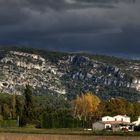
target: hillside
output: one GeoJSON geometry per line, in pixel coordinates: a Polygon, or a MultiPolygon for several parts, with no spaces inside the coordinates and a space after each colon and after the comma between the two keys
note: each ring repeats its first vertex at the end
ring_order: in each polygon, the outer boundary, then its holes
{"type": "Polygon", "coordinates": [[[94,92],[97,95],[103,99],[106,100],[112,97],[123,97],[131,101],[140,101],[140,61],[128,60],[107,56],[98,55],[80,54],[72,53],[74,54],[56,52],[52,52],[45,50],[40,50],[29,48],[21,48],[11,47],[7,48],[1,47],[0,50],[0,92],[12,94],[14,93],[21,94],[26,84],[29,84],[33,89],[35,95],[52,94],[57,96],[62,95],[69,99],[71,99],[75,97],[82,92],[85,92],[89,90],[94,92]]]}

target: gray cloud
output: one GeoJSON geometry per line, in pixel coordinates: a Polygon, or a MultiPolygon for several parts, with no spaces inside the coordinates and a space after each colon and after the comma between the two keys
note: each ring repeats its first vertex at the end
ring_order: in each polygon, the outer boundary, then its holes
{"type": "Polygon", "coordinates": [[[140,8],[140,1],[136,0],[71,0],[19,0],[0,0],[0,44],[13,44],[28,45],[38,47],[46,47],[55,49],[59,50],[70,51],[87,51],[95,53],[101,53],[112,54],[137,55],[140,51],[140,43],[139,39],[140,33],[140,20],[139,16],[140,8]]]}

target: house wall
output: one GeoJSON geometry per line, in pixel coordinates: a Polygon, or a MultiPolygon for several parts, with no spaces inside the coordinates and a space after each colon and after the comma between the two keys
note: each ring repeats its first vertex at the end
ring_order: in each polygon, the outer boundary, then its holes
{"type": "Polygon", "coordinates": [[[121,121],[130,123],[130,117],[118,115],[113,117],[115,121],[121,121]]]}
{"type": "Polygon", "coordinates": [[[138,122],[140,123],[140,115],[138,118],[138,122]]]}
{"type": "Polygon", "coordinates": [[[136,126],[140,125],[140,117],[138,117],[138,120],[131,123],[134,124],[136,126]]]}
{"type": "Polygon", "coordinates": [[[105,129],[110,128],[113,126],[110,124],[105,124],[105,129]]]}
{"type": "Polygon", "coordinates": [[[114,118],[109,116],[104,116],[106,117],[102,117],[102,122],[112,121],[116,121],[115,120],[114,118]]]}

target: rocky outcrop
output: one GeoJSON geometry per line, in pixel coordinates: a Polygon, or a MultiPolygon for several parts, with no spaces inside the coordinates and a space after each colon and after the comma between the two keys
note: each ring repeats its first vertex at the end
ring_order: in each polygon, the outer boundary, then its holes
{"type": "Polygon", "coordinates": [[[128,65],[124,65],[122,68],[116,65],[111,65],[91,58],[87,56],[71,54],[63,55],[55,62],[51,60],[49,56],[44,57],[40,54],[36,54],[28,53],[20,51],[11,51],[7,51],[0,60],[0,92],[22,94],[24,88],[27,83],[32,86],[35,94],[62,94],[68,98],[72,98],[81,92],[85,92],[91,90],[103,99],[107,99],[113,96],[121,96],[125,98],[130,100],[130,97],[134,101],[139,100],[140,98],[139,94],[140,90],[140,79],[138,75],[140,75],[140,63],[136,61],[136,63],[129,61],[128,65]]]}

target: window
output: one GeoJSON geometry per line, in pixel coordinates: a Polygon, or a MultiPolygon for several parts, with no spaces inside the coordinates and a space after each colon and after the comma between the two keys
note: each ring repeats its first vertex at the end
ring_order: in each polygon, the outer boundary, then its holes
{"type": "Polygon", "coordinates": [[[117,118],[115,118],[115,121],[117,121],[117,118]]]}
{"type": "Polygon", "coordinates": [[[121,118],[121,121],[123,121],[123,118],[121,118]]]}

